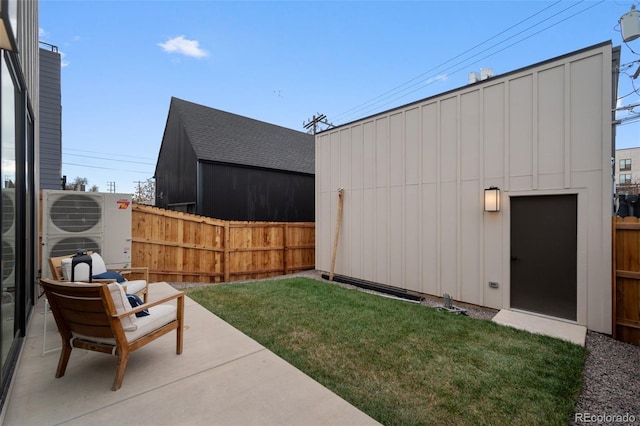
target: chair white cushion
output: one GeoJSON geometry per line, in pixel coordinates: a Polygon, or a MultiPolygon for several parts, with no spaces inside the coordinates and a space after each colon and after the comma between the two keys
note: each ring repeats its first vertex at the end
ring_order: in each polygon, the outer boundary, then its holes
{"type": "MultiPolygon", "coordinates": [[[[177,307],[169,304],[162,304],[149,308],[150,315],[143,317],[137,318],[137,329],[132,331],[126,331],[125,335],[129,343],[177,319],[177,307]]],[[[115,345],[115,339],[111,338],[91,337],[80,334],[74,333],[74,337],[76,337],[95,342],[115,345]]]]}
{"type": "Polygon", "coordinates": [[[128,342],[131,342],[177,319],[177,307],[169,304],[163,304],[161,305],[157,305],[149,308],[149,315],[143,317],[137,318],[137,329],[133,331],[125,333],[128,342]]]}
{"type": "MultiPolygon", "coordinates": [[[[125,292],[122,286],[117,283],[109,283],[108,287],[117,312],[119,314],[127,312],[132,309],[125,292]]],[[[125,331],[134,331],[138,329],[137,323],[138,319],[134,314],[120,318],[122,326],[125,331]]]]}
{"type": "Polygon", "coordinates": [[[139,292],[143,290],[146,286],[147,284],[145,280],[134,280],[130,281],[126,281],[120,284],[125,287],[126,287],[126,293],[130,294],[134,294],[139,292]]]}
{"type": "MultiPolygon", "coordinates": [[[[92,265],[91,272],[93,276],[107,272],[106,264],[101,256],[97,253],[93,253],[91,256],[92,260],[92,265]]],[[[89,281],[89,269],[88,264],[82,263],[75,266],[74,281],[89,281]]],[[[64,280],[71,281],[72,258],[66,258],[61,260],[61,268],[64,280]]]]}
{"type": "Polygon", "coordinates": [[[98,275],[107,272],[106,264],[100,254],[94,252],[91,256],[92,260],[92,275],[98,275]]]}
{"type": "Polygon", "coordinates": [[[61,260],[61,269],[63,277],[64,280],[69,281],[71,280],[71,273],[72,259],[70,258],[65,258],[61,260]]]}

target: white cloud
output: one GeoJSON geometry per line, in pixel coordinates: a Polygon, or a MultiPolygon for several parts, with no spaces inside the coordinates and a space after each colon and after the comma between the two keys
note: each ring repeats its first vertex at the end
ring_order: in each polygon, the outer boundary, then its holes
{"type": "Polygon", "coordinates": [[[39,27],[39,36],[40,38],[47,37],[48,37],[48,33],[41,27],[39,27]]]}
{"type": "Polygon", "coordinates": [[[65,59],[66,54],[63,52],[59,52],[61,57],[61,68],[63,68],[69,65],[69,62],[66,60],[65,59]]]}
{"type": "Polygon", "coordinates": [[[430,84],[439,81],[444,81],[448,79],[448,75],[446,74],[442,74],[437,76],[429,78],[426,82],[428,84],[430,84]]]}
{"type": "Polygon", "coordinates": [[[172,53],[177,53],[196,58],[202,58],[208,56],[208,52],[201,48],[197,40],[188,40],[182,35],[168,40],[167,42],[158,44],[165,52],[172,53]]]}

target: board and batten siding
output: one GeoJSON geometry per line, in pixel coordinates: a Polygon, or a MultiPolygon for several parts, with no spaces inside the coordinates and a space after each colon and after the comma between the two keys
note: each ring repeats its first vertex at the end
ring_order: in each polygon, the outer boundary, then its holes
{"type": "Polygon", "coordinates": [[[61,161],[62,157],[61,147],[62,143],[61,126],[61,115],[62,111],[61,100],[61,56],[56,50],[39,48],[39,55],[40,78],[39,82],[40,88],[40,131],[39,135],[40,141],[39,147],[40,163],[39,171],[40,175],[40,189],[61,189],[62,165],[61,161]]]}
{"type": "Polygon", "coordinates": [[[338,188],[344,188],[344,204],[334,273],[440,297],[446,292],[456,300],[498,309],[510,307],[510,196],[578,194],[577,322],[595,331],[611,333],[611,217],[612,173],[611,162],[612,44],[604,43],[319,133],[316,138],[316,268],[330,271],[338,202],[338,188]],[[483,190],[494,185],[502,190],[502,210],[497,213],[483,212],[483,190]],[[488,281],[499,282],[499,288],[489,288],[488,281]]]}

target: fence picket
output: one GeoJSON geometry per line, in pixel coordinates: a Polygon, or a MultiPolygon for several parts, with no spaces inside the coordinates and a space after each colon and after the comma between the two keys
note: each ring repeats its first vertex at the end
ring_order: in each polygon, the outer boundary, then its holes
{"type": "Polygon", "coordinates": [[[290,223],[274,222],[247,222],[225,221],[161,209],[149,206],[134,204],[132,212],[132,266],[149,266],[150,281],[214,283],[267,277],[297,272],[315,267],[315,224],[311,222],[290,223]]]}
{"type": "Polygon", "coordinates": [[[613,252],[613,337],[624,342],[640,345],[640,219],[633,217],[615,217],[614,221],[613,252]]]}

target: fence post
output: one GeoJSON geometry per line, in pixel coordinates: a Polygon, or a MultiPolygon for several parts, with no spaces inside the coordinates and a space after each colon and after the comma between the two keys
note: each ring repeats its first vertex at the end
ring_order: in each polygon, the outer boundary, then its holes
{"type": "Polygon", "coordinates": [[[332,256],[331,261],[331,268],[329,276],[329,281],[333,281],[336,259],[338,244],[339,233],[341,224],[344,196],[344,189],[339,187],[338,192],[338,208],[334,241],[332,256]]]}
{"type": "Polygon", "coordinates": [[[617,340],[617,299],[616,301],[617,293],[617,276],[616,271],[617,267],[616,262],[616,249],[617,219],[614,215],[612,218],[612,272],[611,270],[612,278],[612,338],[617,340]]]}
{"type": "Polygon", "coordinates": [[[287,235],[289,230],[289,226],[287,223],[283,224],[283,274],[286,275],[289,273],[288,270],[288,264],[287,259],[289,251],[287,235]]]}
{"type": "MultiPolygon", "coordinates": [[[[176,240],[179,245],[176,251],[178,254],[177,258],[176,265],[179,271],[184,271],[184,249],[183,245],[184,241],[184,228],[185,218],[182,213],[176,223],[177,227],[177,231],[176,240]]],[[[184,279],[184,276],[182,274],[177,276],[178,279],[181,283],[184,279]]]]}
{"type": "Polygon", "coordinates": [[[224,256],[223,260],[224,264],[223,266],[224,270],[224,282],[230,282],[230,229],[229,222],[225,222],[224,227],[224,256]]]}

